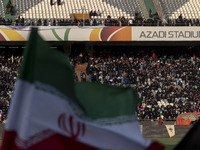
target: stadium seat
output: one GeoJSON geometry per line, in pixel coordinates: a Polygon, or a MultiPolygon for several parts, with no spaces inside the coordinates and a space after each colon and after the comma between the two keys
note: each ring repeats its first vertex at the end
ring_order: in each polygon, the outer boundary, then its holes
{"type": "MultiPolygon", "coordinates": [[[[56,3],[52,6],[50,5],[50,1],[48,0],[31,0],[33,1],[25,0],[16,0],[16,9],[20,11],[20,16],[24,16],[26,18],[34,18],[39,19],[37,18],[50,19],[56,18],[59,19],[69,19],[71,13],[81,13],[84,11],[81,9],[85,8],[88,14],[91,11],[96,11],[96,13],[99,9],[101,13],[101,18],[105,19],[109,15],[110,15],[115,18],[117,18],[123,16],[123,15],[129,18],[133,18],[135,13],[136,8],[140,13],[141,9],[139,5],[138,0],[122,0],[124,1],[118,0],[113,1],[107,0],[85,0],[83,3],[78,0],[64,0],[62,1],[62,5],[57,5],[55,0],[54,2],[56,3]]],[[[143,18],[143,16],[142,12],[142,16],[143,18]]]]}
{"type": "Polygon", "coordinates": [[[199,0],[183,0],[179,1],[175,0],[160,0],[162,6],[165,14],[166,15],[170,18],[177,19],[180,14],[181,14],[187,19],[198,19],[200,16],[200,7],[199,0]]]}

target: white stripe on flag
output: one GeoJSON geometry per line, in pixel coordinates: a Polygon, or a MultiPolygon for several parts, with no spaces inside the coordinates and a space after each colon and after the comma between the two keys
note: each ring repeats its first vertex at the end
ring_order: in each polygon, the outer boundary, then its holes
{"type": "MultiPolygon", "coordinates": [[[[51,130],[66,136],[76,139],[81,142],[98,148],[105,149],[110,149],[119,150],[123,149],[130,150],[134,147],[136,149],[144,149],[150,145],[152,141],[146,141],[144,140],[140,131],[139,125],[137,121],[128,123],[106,126],[99,125],[92,122],[81,119],[76,116],[73,110],[66,99],[45,91],[38,89],[35,85],[22,80],[18,80],[15,92],[12,101],[11,108],[9,114],[9,119],[6,125],[5,129],[8,131],[16,131],[19,138],[26,143],[30,143],[29,139],[37,134],[47,130],[51,130]]],[[[40,140],[44,140],[41,137],[40,140]]]]}

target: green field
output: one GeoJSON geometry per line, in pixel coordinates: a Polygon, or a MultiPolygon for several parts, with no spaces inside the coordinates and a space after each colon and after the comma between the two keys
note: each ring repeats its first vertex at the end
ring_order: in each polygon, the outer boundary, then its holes
{"type": "Polygon", "coordinates": [[[154,139],[150,139],[153,140],[157,141],[163,144],[164,146],[165,144],[165,150],[172,150],[181,140],[181,138],[158,138],[154,139]]]}
{"type": "MultiPolygon", "coordinates": [[[[157,141],[165,145],[165,150],[171,150],[180,142],[181,138],[159,138],[155,139],[150,139],[153,140],[157,141]]],[[[0,146],[1,148],[2,141],[1,139],[0,142],[0,146]]],[[[148,139],[147,139],[145,140],[150,140],[148,139]]]]}

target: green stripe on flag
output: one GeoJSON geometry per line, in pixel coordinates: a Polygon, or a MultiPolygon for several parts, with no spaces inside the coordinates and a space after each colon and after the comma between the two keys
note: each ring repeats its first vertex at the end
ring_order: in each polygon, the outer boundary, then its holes
{"type": "Polygon", "coordinates": [[[85,110],[87,116],[94,120],[98,119],[109,118],[124,116],[134,115],[136,111],[137,104],[140,100],[138,96],[136,91],[135,91],[131,88],[121,88],[105,85],[100,84],[83,82],[84,83],[76,83],[76,94],[79,102],[85,110]]]}
{"type": "Polygon", "coordinates": [[[65,95],[75,100],[75,96],[74,83],[72,67],[71,68],[70,63],[68,57],[62,53],[57,50],[53,49],[51,49],[48,43],[44,41],[43,40],[37,33],[37,29],[35,28],[36,29],[32,29],[29,41],[26,47],[27,47],[24,51],[24,58],[20,72],[19,78],[20,78],[29,82],[33,83],[37,81],[50,85],[58,90],[65,95]]]}
{"type": "MultiPolygon", "coordinates": [[[[36,67],[33,65],[35,65],[34,61],[35,59],[35,55],[36,51],[34,50],[36,47],[36,45],[35,44],[31,45],[29,43],[26,47],[26,48],[23,53],[23,61],[22,61],[19,73],[19,78],[20,78],[32,83],[34,80],[34,69],[32,68],[36,67]]],[[[37,29],[32,29],[35,31],[33,32],[32,33],[32,36],[29,37],[30,42],[31,41],[35,40],[36,36],[36,34],[33,34],[33,33],[37,32],[37,29]]]]}

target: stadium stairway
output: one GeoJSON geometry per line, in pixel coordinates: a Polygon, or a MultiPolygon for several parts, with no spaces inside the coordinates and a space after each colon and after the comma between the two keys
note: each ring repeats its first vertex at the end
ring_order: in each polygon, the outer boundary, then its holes
{"type": "MultiPolygon", "coordinates": [[[[157,12],[153,2],[152,0],[144,0],[144,2],[146,6],[147,11],[149,12],[150,8],[152,11],[152,16],[157,12]]],[[[149,16],[148,17],[149,19],[149,16]]]]}
{"type": "Polygon", "coordinates": [[[149,15],[145,4],[144,0],[138,0],[138,2],[141,8],[145,19],[148,19],[149,17],[149,15]]]}
{"type": "MultiPolygon", "coordinates": [[[[5,13],[5,18],[7,22],[7,19],[12,19],[13,23],[15,19],[15,15],[7,14],[6,13],[6,6],[9,1],[10,0],[3,0],[4,7],[5,13]]],[[[10,1],[13,2],[12,0],[10,1]]]]}

